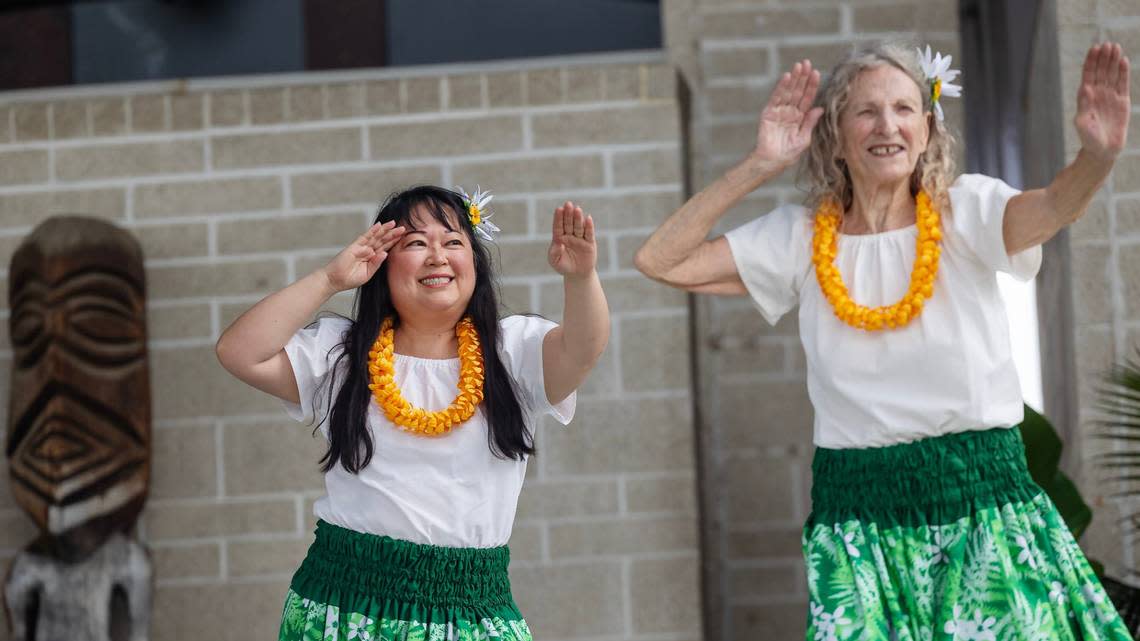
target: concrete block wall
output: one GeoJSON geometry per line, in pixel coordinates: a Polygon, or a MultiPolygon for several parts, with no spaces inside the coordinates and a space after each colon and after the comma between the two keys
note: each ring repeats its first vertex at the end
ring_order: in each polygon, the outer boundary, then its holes
{"type": "MultiPolygon", "coordinates": [[[[561,280],[545,263],[553,207],[570,198],[581,203],[599,222],[600,269],[614,315],[611,345],[581,392],[577,418],[569,428],[541,427],[512,542],[515,594],[539,639],[687,641],[701,638],[697,505],[686,297],[648,282],[632,268],[632,253],[653,226],[679,204],[681,192],[681,132],[674,73],[661,54],[623,54],[456,67],[245,78],[0,94],[0,286],[6,291],[10,254],[33,225],[54,213],[81,213],[113,220],[139,236],[147,256],[149,341],[154,403],[153,484],[138,530],[154,554],[157,582],[152,638],[157,640],[269,638],[276,633],[285,587],[312,538],[312,504],[324,488],[316,464],[324,449],[306,427],[289,421],[274,400],[232,380],[217,366],[212,347],[222,328],[260,297],[320,266],[370,223],[379,201],[393,189],[421,182],[491,188],[495,194],[503,298],[510,310],[561,318],[561,280]]],[[[33,535],[30,522],[0,490],[0,562],[7,563],[33,535]]],[[[0,306],[0,415],[5,415],[11,353],[6,296],[0,306]]],[[[330,307],[347,312],[350,300],[342,295],[330,307]]]]}
{"type": "MultiPolygon", "coordinates": [[[[811,433],[813,413],[805,387],[805,364],[794,310],[772,329],[745,298],[696,297],[695,316],[697,382],[702,469],[701,478],[708,638],[726,641],[761,638],[775,641],[803,639],[807,608],[806,585],[800,547],[800,531],[810,508],[811,433]]],[[[664,5],[668,53],[692,88],[690,178],[696,190],[710,183],[743,157],[755,143],[757,118],[780,75],[800,59],[807,58],[824,74],[850,49],[882,39],[899,38],[925,43],[959,59],[957,3],[910,0],[667,0],[664,5]]],[[[755,191],[725,217],[717,231],[723,232],[789,202],[803,201],[792,171],[755,191]]],[[[961,135],[962,105],[946,100],[947,118],[961,135]]]]}
{"type": "Polygon", "coordinates": [[[1109,574],[1136,579],[1140,560],[1140,536],[1122,527],[1121,519],[1140,510],[1140,499],[1113,496],[1127,487],[1108,481],[1111,474],[1096,457],[1118,445],[1095,437],[1096,389],[1101,376],[1111,363],[1136,358],[1140,338],[1140,242],[1140,126],[1140,4],[1127,0],[1057,0],[1058,34],[1066,157],[1070,161],[1081,146],[1073,124],[1082,65],[1088,48],[1095,42],[1111,40],[1120,42],[1131,59],[1132,123],[1125,149],[1106,185],[1102,188],[1086,216],[1071,227],[1071,285],[1077,370],[1075,377],[1079,392],[1080,428],[1080,488],[1094,510],[1094,521],[1081,543],[1089,555],[1103,562],[1109,574]]]}

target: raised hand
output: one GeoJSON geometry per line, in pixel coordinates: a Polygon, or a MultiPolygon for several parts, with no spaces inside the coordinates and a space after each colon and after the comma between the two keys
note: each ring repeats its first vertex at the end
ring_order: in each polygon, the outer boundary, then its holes
{"type": "Polygon", "coordinates": [[[1083,68],[1081,82],[1077,97],[1077,112],[1074,123],[1084,150],[1100,159],[1113,161],[1123,148],[1126,140],[1131,107],[1129,84],[1130,64],[1120,45],[1115,43],[1102,43],[1089,48],[1083,68]]]}
{"type": "Polygon", "coordinates": [[[752,156],[784,166],[791,165],[810,144],[812,130],[823,112],[822,108],[812,106],[820,81],[819,71],[813,70],[809,59],[795,64],[790,72],[784,73],[760,115],[756,146],[752,156]]]}
{"type": "Polygon", "coordinates": [[[568,201],[554,211],[552,230],[552,239],[548,254],[549,263],[554,270],[564,276],[587,276],[596,268],[597,256],[597,247],[594,224],[591,216],[585,215],[581,208],[568,201]]]}
{"type": "Polygon", "coordinates": [[[338,292],[361,286],[372,277],[388,254],[388,250],[405,234],[405,227],[396,227],[393,221],[375,224],[343,250],[326,265],[324,269],[330,283],[338,292]]]}

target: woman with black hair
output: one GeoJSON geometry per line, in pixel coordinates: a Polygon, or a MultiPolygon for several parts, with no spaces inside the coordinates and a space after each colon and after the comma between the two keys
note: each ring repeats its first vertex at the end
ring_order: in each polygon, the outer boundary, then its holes
{"type": "Polygon", "coordinates": [[[373,226],[323,267],[257,303],[223,332],[216,347],[221,364],[237,378],[284,401],[291,417],[317,424],[330,445],[322,461],[327,493],[313,507],[318,520],[315,542],[291,582],[279,635],[281,640],[421,639],[529,641],[532,637],[512,597],[507,573],[509,537],[537,422],[544,414],[568,424],[575,409],[575,391],[595,364],[609,337],[609,312],[596,270],[594,221],[569,201],[554,212],[549,262],[564,281],[565,309],[563,325],[532,316],[500,317],[487,241],[497,229],[488,221],[487,196],[424,186],[395,194],[382,207],[373,226]],[[356,288],[355,319],[324,318],[305,328],[311,317],[334,293],[356,288]]]}

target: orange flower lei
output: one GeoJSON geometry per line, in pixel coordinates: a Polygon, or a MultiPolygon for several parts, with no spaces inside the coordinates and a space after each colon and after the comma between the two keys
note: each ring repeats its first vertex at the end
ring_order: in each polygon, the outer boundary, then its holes
{"type": "Polygon", "coordinates": [[[423,436],[441,436],[449,433],[451,429],[469,419],[483,399],[484,365],[479,336],[470,317],[465,317],[456,326],[460,360],[459,393],[450,406],[441,411],[429,412],[414,406],[403,398],[394,378],[394,335],[392,318],[385,319],[379,334],[369,353],[370,389],[375,400],[390,421],[406,431],[423,436]]]}
{"type": "Polygon", "coordinates": [[[812,260],[821,289],[839,319],[855,328],[873,331],[904,326],[920,314],[925,301],[931,297],[940,259],[940,215],[924,190],[917,195],[916,222],[918,233],[915,261],[908,290],[895,305],[870,308],[855,303],[850,296],[839,269],[833,264],[838,248],[838,228],[842,218],[842,213],[836,201],[826,201],[815,211],[812,260]]]}

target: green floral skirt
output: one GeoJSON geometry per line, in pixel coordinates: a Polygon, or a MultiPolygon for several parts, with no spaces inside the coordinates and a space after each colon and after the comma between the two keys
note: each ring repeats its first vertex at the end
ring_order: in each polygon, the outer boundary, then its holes
{"type": "Polygon", "coordinates": [[[508,574],[509,548],[447,548],[413,543],[382,536],[361,533],[318,521],[315,540],[293,578],[286,598],[279,635],[280,641],[471,641],[491,639],[498,641],[532,641],[532,636],[512,597],[508,574]]]}
{"type": "Polygon", "coordinates": [[[810,601],[807,638],[812,641],[864,640],[931,641],[1131,641],[1130,635],[1052,502],[1028,475],[1019,429],[998,429],[948,435],[890,447],[846,450],[818,448],[813,463],[813,511],[804,528],[803,543],[810,601]]]}

